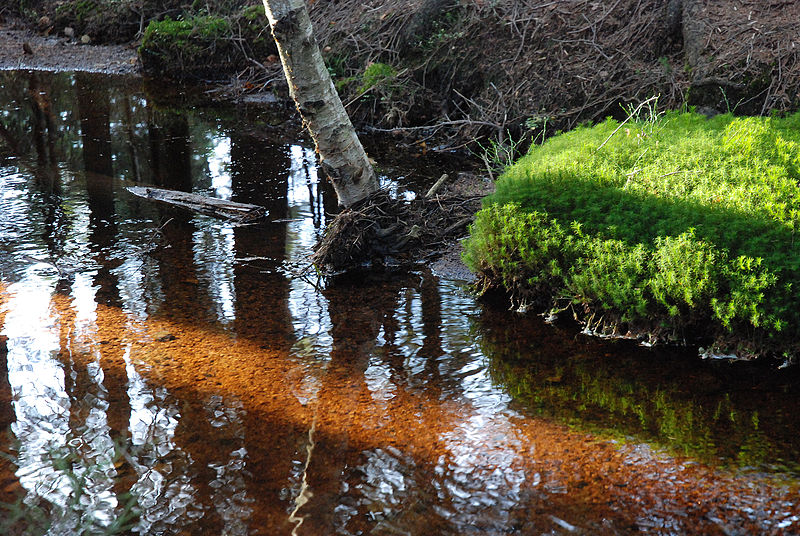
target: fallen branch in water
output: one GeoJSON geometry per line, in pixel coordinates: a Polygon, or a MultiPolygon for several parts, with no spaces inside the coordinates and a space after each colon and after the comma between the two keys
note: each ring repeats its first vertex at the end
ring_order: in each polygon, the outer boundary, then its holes
{"type": "Polygon", "coordinates": [[[137,196],[219,218],[234,221],[240,223],[252,223],[263,219],[267,216],[268,212],[265,208],[257,205],[236,202],[185,192],[156,188],[135,186],[137,187],[127,187],[126,190],[137,196]]]}

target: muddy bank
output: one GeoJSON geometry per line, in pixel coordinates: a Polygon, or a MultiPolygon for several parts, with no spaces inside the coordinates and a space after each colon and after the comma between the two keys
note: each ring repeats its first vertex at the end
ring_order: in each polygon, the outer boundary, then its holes
{"type": "Polygon", "coordinates": [[[135,47],[127,45],[85,45],[80,42],[80,37],[71,39],[64,36],[43,36],[10,22],[0,24],[0,70],[21,69],[56,71],[76,71],[115,74],[135,74],[139,71],[135,47]]]}

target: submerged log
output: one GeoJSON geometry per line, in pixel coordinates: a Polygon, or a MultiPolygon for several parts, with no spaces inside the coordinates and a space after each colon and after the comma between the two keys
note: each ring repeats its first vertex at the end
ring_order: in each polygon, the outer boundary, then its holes
{"type": "Polygon", "coordinates": [[[182,208],[207,215],[240,223],[252,223],[264,219],[268,214],[267,209],[257,205],[235,202],[206,196],[198,194],[158,188],[133,186],[125,189],[131,193],[140,197],[182,208]]]}

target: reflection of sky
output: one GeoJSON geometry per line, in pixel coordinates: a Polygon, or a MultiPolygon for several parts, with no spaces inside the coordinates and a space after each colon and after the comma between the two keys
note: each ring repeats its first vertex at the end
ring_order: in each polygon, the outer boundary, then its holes
{"type": "MultiPolygon", "coordinates": [[[[287,223],[287,263],[291,269],[301,270],[309,267],[309,256],[320,232],[314,222],[314,211],[322,210],[314,150],[293,144],[289,149],[291,161],[288,179],[288,202],[291,221],[287,223]]],[[[322,358],[330,353],[332,341],[328,333],[330,322],[327,311],[327,302],[309,279],[293,276],[289,272],[290,282],[289,309],[292,316],[296,337],[300,341],[296,346],[297,354],[309,356],[314,355],[318,358],[322,358]]]]}
{"type": "Polygon", "coordinates": [[[371,393],[372,399],[379,403],[384,402],[395,397],[396,387],[391,379],[392,371],[388,364],[382,360],[374,358],[370,359],[369,364],[364,373],[365,377],[365,382],[371,393]]]}
{"type": "MultiPolygon", "coordinates": [[[[0,221],[0,244],[14,244],[16,249],[27,249],[25,244],[20,243],[23,236],[25,227],[22,223],[26,221],[26,215],[28,207],[24,197],[26,183],[30,179],[19,173],[15,173],[15,168],[0,167],[0,212],[1,216],[0,221]]],[[[4,264],[0,264],[1,271],[4,264]]]]}
{"type": "MultiPolygon", "coordinates": [[[[91,273],[77,273],[71,289],[71,306],[75,315],[69,343],[70,353],[81,353],[88,357],[86,364],[85,388],[86,392],[82,400],[76,400],[73,412],[81,406],[81,416],[85,416],[85,420],[76,423],[73,416],[71,444],[80,444],[86,458],[80,471],[88,477],[85,492],[88,502],[80,508],[83,517],[92,517],[106,527],[114,521],[117,499],[112,490],[115,473],[113,456],[114,448],[107,417],[108,408],[107,391],[103,385],[104,373],[101,364],[100,348],[94,336],[97,317],[95,289],[92,284],[91,273]]],[[[77,370],[76,378],[81,378],[83,371],[77,370]]],[[[73,397],[82,390],[77,389],[73,397]]]]}
{"type": "Polygon", "coordinates": [[[128,380],[127,391],[131,409],[129,425],[131,448],[129,460],[138,476],[138,480],[130,490],[138,497],[138,505],[141,511],[136,530],[141,534],[155,534],[172,528],[188,521],[190,517],[196,517],[195,490],[187,470],[192,460],[173,442],[180,415],[179,410],[164,388],[149,386],[135,364],[128,346],[124,356],[128,380]]]}
{"type": "Polygon", "coordinates": [[[122,260],[120,266],[113,271],[118,281],[117,286],[122,303],[122,307],[126,314],[135,318],[140,321],[144,321],[147,316],[149,298],[151,307],[164,300],[159,288],[146,295],[147,286],[158,285],[160,282],[158,278],[146,277],[145,266],[145,260],[139,255],[126,255],[122,260]]]}
{"type": "Polygon", "coordinates": [[[48,281],[33,274],[10,287],[9,310],[3,329],[8,336],[8,356],[9,376],[17,419],[11,427],[19,442],[18,473],[22,486],[28,490],[30,501],[40,497],[54,505],[50,534],[66,533],[79,525],[108,526],[114,521],[118,502],[113,490],[113,445],[107,420],[107,403],[99,352],[89,344],[95,316],[94,288],[87,276],[79,274],[72,286],[72,307],[75,313],[74,323],[67,326],[53,309],[51,298],[53,288],[48,281]],[[67,393],[64,365],[57,359],[64,342],[71,357],[86,352],[85,371],[70,369],[70,375],[77,392],[86,392],[82,398],[74,399],[75,393],[67,393]],[[76,502],[78,488],[82,490],[81,501],[76,502]],[[65,332],[67,341],[60,340],[65,332]]]}
{"type": "Polygon", "coordinates": [[[74,275],[74,282],[72,286],[72,304],[75,310],[74,338],[73,341],[80,345],[81,349],[88,352],[95,343],[92,336],[92,329],[94,326],[97,318],[95,296],[91,276],[94,274],[88,273],[79,273],[74,275]]]}
{"type": "MultiPolygon", "coordinates": [[[[198,215],[192,219],[197,230],[193,236],[193,257],[195,266],[208,289],[212,303],[213,313],[221,324],[229,324],[236,318],[235,305],[234,272],[235,244],[233,224],[212,218],[198,215]]],[[[205,135],[210,148],[205,155],[212,196],[230,201],[232,195],[231,158],[231,142],[229,137],[209,132],[205,135]]]]}
{"type": "Polygon", "coordinates": [[[19,476],[21,484],[28,490],[36,489],[40,496],[57,504],[64,504],[69,492],[68,478],[49,467],[49,455],[64,449],[69,431],[70,400],[65,387],[65,373],[63,367],[55,358],[61,347],[59,336],[59,319],[50,308],[51,284],[43,280],[32,279],[11,285],[8,290],[10,298],[7,303],[8,311],[3,330],[7,338],[8,379],[11,384],[16,420],[11,429],[19,440],[19,476]]]}
{"type": "Polygon", "coordinates": [[[214,312],[218,321],[223,324],[228,324],[235,320],[235,299],[234,276],[235,242],[233,225],[229,223],[198,216],[194,219],[198,230],[193,234],[193,254],[195,266],[200,274],[205,278],[209,295],[213,303],[214,312]]]}
{"type": "Polygon", "coordinates": [[[230,153],[231,145],[230,138],[223,136],[215,136],[210,140],[211,146],[211,150],[207,160],[211,181],[211,186],[214,196],[226,200],[230,200],[232,193],[232,184],[230,172],[231,158],[230,153]]]}
{"type": "MultiPolygon", "coordinates": [[[[202,216],[198,216],[193,219],[197,229],[193,237],[193,246],[194,262],[199,272],[205,276],[213,306],[215,315],[220,323],[228,324],[235,319],[234,259],[235,255],[234,229],[232,224],[202,216]]],[[[231,142],[228,136],[216,135],[209,138],[210,150],[207,156],[208,171],[210,176],[212,196],[228,200],[232,197],[231,158],[231,142]]]]}
{"type": "Polygon", "coordinates": [[[471,409],[443,439],[447,445],[450,455],[448,460],[440,460],[436,471],[442,475],[440,493],[448,494],[459,519],[468,525],[480,520],[483,525],[497,531],[507,524],[509,511],[519,504],[521,490],[528,477],[524,470],[524,449],[513,420],[522,416],[509,408],[510,396],[492,383],[487,366],[487,360],[470,333],[470,316],[478,313],[478,305],[455,284],[447,282],[440,284],[442,324],[443,328],[442,347],[449,359],[441,363],[440,372],[444,377],[457,378],[462,399],[471,409]]]}

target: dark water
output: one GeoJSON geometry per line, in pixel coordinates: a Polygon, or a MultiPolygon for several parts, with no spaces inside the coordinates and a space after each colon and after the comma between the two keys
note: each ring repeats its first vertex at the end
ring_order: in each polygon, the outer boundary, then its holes
{"type": "MultiPolygon", "coordinates": [[[[306,259],[336,200],[317,177],[314,154],[281,106],[195,107],[187,97],[133,80],[84,75],[0,72],[0,426],[10,429],[3,448],[12,455],[0,470],[0,500],[24,502],[0,510],[12,534],[27,526],[35,533],[244,534],[686,534],[800,534],[798,373],[739,364],[699,362],[689,350],[650,350],[619,342],[597,340],[505,311],[503,304],[477,303],[459,282],[441,279],[424,268],[402,277],[356,279],[320,286],[306,259]],[[267,224],[240,226],[159,206],[127,194],[124,185],[150,184],[263,205],[271,211],[267,224]]],[[[371,149],[386,173],[401,179],[384,183],[404,196],[425,190],[444,169],[428,155],[405,155],[403,164],[378,148],[371,149]]]]}

